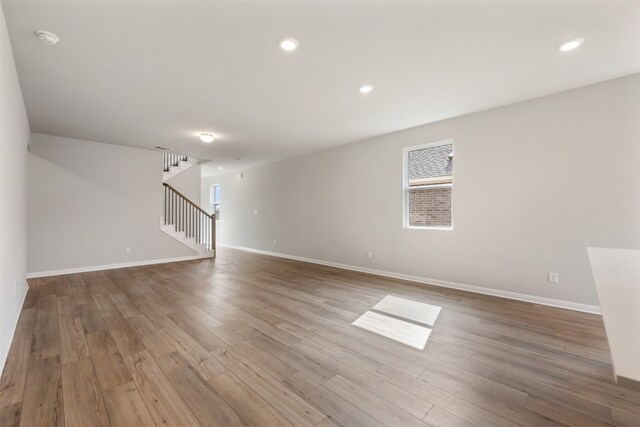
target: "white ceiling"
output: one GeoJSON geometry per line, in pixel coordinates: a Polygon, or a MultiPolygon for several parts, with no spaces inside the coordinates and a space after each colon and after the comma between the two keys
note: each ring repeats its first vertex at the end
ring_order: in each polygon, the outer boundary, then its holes
{"type": "Polygon", "coordinates": [[[32,130],[48,134],[149,148],[159,145],[174,146],[174,151],[213,160],[204,173],[216,173],[218,164],[228,168],[244,167],[317,150],[505,104],[536,97],[640,71],[640,1],[557,1],[227,1],[223,2],[52,1],[2,1],[32,130]],[[564,54],[555,49],[561,41],[584,36],[588,41],[578,50],[564,54]],[[62,40],[56,47],[43,44],[32,33],[39,28],[56,33],[62,40]],[[298,38],[301,47],[294,53],[282,52],[275,42],[284,35],[298,38]],[[202,131],[212,131],[219,139],[206,146],[196,136],[202,131]],[[376,89],[366,97],[357,91],[362,83],[372,83],[376,89]]]}

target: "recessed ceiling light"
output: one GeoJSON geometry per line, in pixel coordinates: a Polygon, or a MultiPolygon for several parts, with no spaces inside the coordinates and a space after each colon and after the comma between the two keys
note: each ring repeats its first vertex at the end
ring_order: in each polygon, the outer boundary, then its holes
{"type": "Polygon", "coordinates": [[[564,42],[558,46],[558,49],[563,52],[567,52],[575,49],[582,45],[585,41],[585,39],[583,38],[577,38],[575,39],[569,40],[565,42],[564,42]]]}
{"type": "Polygon", "coordinates": [[[204,132],[200,134],[200,138],[202,142],[209,143],[213,142],[214,140],[215,139],[213,134],[204,132]]]}
{"type": "Polygon", "coordinates": [[[299,46],[299,42],[295,39],[290,37],[285,37],[278,40],[278,44],[280,48],[286,51],[292,51],[296,50],[299,46]]]}
{"type": "Polygon", "coordinates": [[[363,94],[367,94],[371,92],[373,89],[373,87],[374,86],[366,84],[368,85],[363,85],[359,87],[359,92],[363,94]]]}
{"type": "Polygon", "coordinates": [[[222,170],[224,168],[222,166],[218,166],[217,168],[218,170],[222,170]]]}
{"type": "Polygon", "coordinates": [[[49,45],[53,45],[57,44],[60,40],[60,38],[56,35],[50,32],[42,30],[39,30],[35,31],[36,36],[44,43],[49,45]]]}

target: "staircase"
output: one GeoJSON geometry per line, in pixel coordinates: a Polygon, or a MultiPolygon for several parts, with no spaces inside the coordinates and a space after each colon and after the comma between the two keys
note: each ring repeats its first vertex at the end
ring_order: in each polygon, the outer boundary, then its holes
{"type": "Polygon", "coordinates": [[[164,157],[163,162],[164,162],[163,173],[163,182],[165,182],[171,178],[198,163],[197,159],[188,156],[177,154],[164,153],[164,157]]]}
{"type": "MultiPolygon", "coordinates": [[[[216,226],[215,216],[209,214],[166,182],[163,182],[164,194],[163,212],[164,216],[160,218],[160,227],[161,231],[193,250],[201,257],[215,257],[215,240],[216,226]]],[[[197,160],[193,162],[186,156],[165,153],[165,161],[164,181],[196,164],[197,160]],[[172,174],[167,179],[166,174],[172,174]]]]}

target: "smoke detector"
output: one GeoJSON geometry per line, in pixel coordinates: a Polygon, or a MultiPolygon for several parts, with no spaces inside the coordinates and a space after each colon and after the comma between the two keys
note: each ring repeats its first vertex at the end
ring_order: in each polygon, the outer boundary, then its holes
{"type": "Polygon", "coordinates": [[[44,43],[49,45],[53,45],[57,44],[60,40],[60,38],[56,35],[50,32],[42,30],[37,30],[39,31],[35,31],[36,36],[44,43]]]}

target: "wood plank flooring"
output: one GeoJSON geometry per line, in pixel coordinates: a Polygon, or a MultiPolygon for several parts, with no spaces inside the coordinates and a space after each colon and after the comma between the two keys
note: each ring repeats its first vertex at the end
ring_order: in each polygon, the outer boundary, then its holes
{"type": "Polygon", "coordinates": [[[579,426],[640,426],[640,392],[615,386],[602,321],[598,316],[428,286],[226,249],[221,249],[218,258],[29,280],[30,287],[0,384],[0,426],[247,426],[579,426]],[[421,351],[352,326],[352,322],[389,294],[443,307],[425,348],[421,351]]]}

